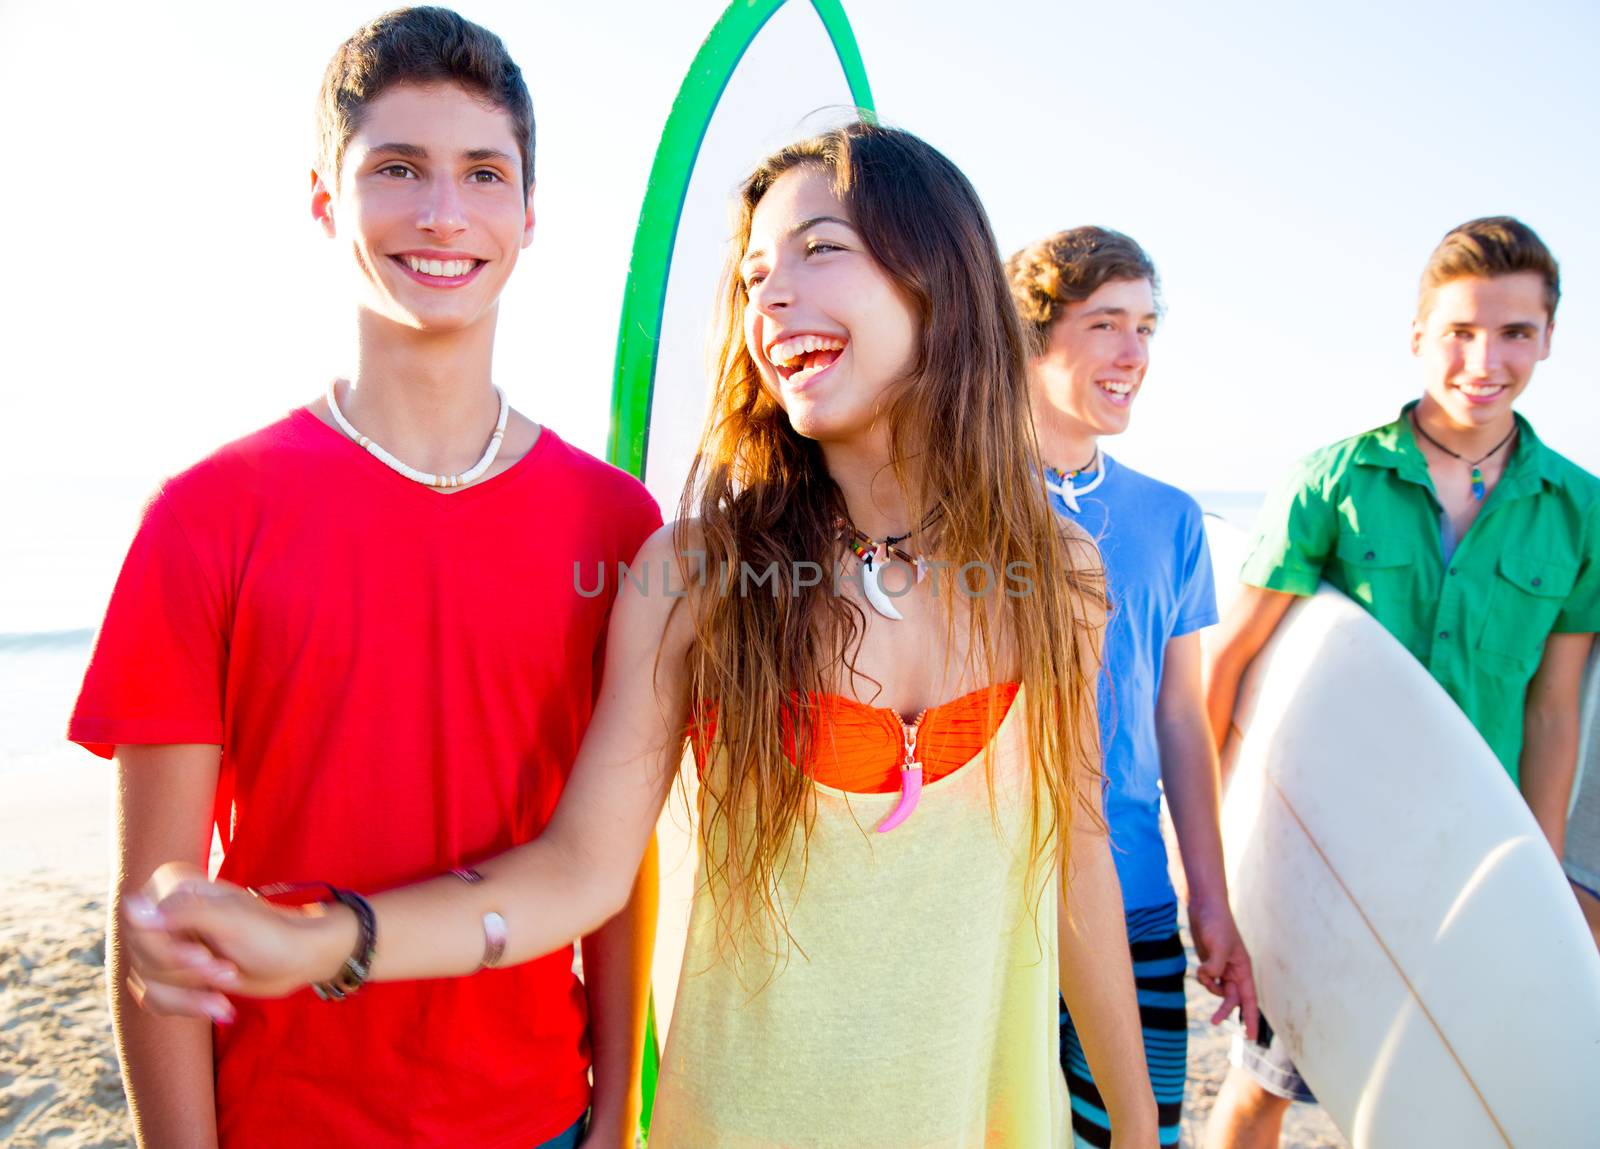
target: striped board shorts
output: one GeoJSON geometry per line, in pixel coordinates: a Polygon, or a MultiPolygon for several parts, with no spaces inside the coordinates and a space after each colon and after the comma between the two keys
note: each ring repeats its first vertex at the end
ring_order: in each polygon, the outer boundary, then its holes
{"type": "MultiPolygon", "coordinates": [[[[1177,925],[1177,902],[1128,911],[1126,921],[1147,1060],[1158,1110],[1160,1146],[1178,1147],[1187,1063],[1188,1038],[1184,980],[1187,960],[1177,925]]],[[[1063,1000],[1060,1007],[1060,1059],[1070,1090],[1074,1144],[1079,1148],[1106,1149],[1111,1143],[1110,1123],[1088,1065],[1075,1028],[1063,1000]]]]}

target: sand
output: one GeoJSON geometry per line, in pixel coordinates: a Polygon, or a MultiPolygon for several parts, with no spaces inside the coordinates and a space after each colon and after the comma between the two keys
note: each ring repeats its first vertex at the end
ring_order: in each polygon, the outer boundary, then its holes
{"type": "Polygon", "coordinates": [[[104,987],[104,895],[82,881],[39,876],[0,883],[0,1064],[0,1142],[15,1149],[50,1146],[65,1149],[106,1149],[133,1144],[120,1078],[112,1048],[111,1028],[104,987]]]}

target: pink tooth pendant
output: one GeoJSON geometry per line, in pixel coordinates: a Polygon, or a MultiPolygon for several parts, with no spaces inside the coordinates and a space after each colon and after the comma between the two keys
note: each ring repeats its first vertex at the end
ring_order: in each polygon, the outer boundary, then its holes
{"type": "Polygon", "coordinates": [[[918,803],[922,787],[922,767],[920,763],[912,762],[902,767],[900,796],[896,807],[876,828],[876,832],[886,833],[896,828],[908,819],[914,811],[918,803]]]}
{"type": "Polygon", "coordinates": [[[925,710],[909,727],[900,719],[904,749],[899,799],[893,811],[875,827],[877,833],[887,833],[904,823],[916,809],[919,800],[923,782],[923,766],[916,758],[916,743],[920,723],[925,715],[925,710]]]}

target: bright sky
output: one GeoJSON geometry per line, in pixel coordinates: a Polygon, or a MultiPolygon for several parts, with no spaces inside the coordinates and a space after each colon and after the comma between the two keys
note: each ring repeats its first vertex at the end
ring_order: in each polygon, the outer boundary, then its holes
{"type": "MultiPolygon", "coordinates": [[[[1522,405],[1550,444],[1600,471],[1600,230],[1592,219],[1600,166],[1593,130],[1600,111],[1600,6],[1580,0],[1490,4],[1461,0],[1304,6],[1262,2],[1094,4],[1012,0],[846,0],[882,115],[938,144],[968,173],[985,199],[1006,252],[1047,231],[1091,221],[1131,232],[1157,259],[1170,311],[1122,458],[1193,489],[1260,489],[1306,449],[1386,420],[1419,386],[1405,343],[1418,271],[1446,228],[1473,215],[1514,212],[1539,230],[1563,262],[1565,287],[1555,348],[1522,405]]],[[[0,288],[6,334],[0,401],[0,472],[14,497],[74,474],[156,477],[313,397],[345,362],[350,310],[343,266],[307,215],[313,99],[322,68],[337,43],[381,6],[340,0],[273,6],[8,0],[0,8],[0,99],[6,108],[0,202],[12,270],[0,288]]],[[[723,0],[535,3],[463,2],[459,10],[500,33],[530,78],[539,125],[539,233],[503,304],[498,372],[518,406],[586,448],[603,450],[618,305],[645,177],[672,97],[723,0]]]]}

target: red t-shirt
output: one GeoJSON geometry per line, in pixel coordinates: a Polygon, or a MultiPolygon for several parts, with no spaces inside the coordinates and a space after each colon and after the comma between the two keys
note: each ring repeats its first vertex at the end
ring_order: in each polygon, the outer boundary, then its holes
{"type": "MultiPolygon", "coordinates": [[[[543,430],[529,454],[496,478],[447,496],[400,477],[304,408],[215,454],[164,485],[149,505],[115,589],[68,732],[70,739],[105,757],[119,744],[216,743],[223,747],[215,817],[225,850],[220,877],[245,885],[314,879],[369,892],[430,877],[535,838],[551,815],[593,709],[614,578],[596,595],[598,565],[627,561],[661,518],[641,484],[543,430]]],[[[346,1003],[321,1003],[308,989],[279,1002],[239,1000],[237,1021],[215,1030],[218,1133],[226,1149],[304,1145],[528,1147],[566,1130],[588,1105],[586,1007],[569,948],[527,964],[459,979],[369,985],[346,1003]]]]}

